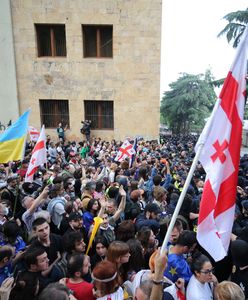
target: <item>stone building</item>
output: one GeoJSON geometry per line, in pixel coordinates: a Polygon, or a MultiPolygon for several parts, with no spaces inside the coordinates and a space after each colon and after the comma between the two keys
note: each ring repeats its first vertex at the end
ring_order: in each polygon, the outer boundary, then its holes
{"type": "Polygon", "coordinates": [[[101,138],[122,140],[127,136],[133,137],[138,135],[148,139],[156,139],[159,133],[160,81],[161,22],[162,8],[162,0],[4,0],[0,0],[0,48],[3,48],[0,66],[0,98],[1,104],[0,121],[6,124],[10,119],[14,120],[27,109],[31,107],[30,124],[39,129],[44,122],[47,134],[56,135],[56,129],[59,122],[70,125],[66,135],[70,139],[80,139],[81,120],[88,119],[92,120],[92,135],[101,138]]]}

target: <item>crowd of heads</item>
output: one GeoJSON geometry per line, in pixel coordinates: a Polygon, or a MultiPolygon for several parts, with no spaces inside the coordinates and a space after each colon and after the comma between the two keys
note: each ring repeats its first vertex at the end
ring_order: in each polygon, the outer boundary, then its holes
{"type": "Polygon", "coordinates": [[[52,141],[49,136],[46,143],[48,162],[37,169],[32,182],[25,182],[25,177],[34,145],[33,141],[26,144],[25,160],[0,164],[0,286],[8,289],[8,299],[49,299],[131,299],[182,299],[183,296],[190,300],[199,299],[202,290],[196,288],[196,283],[200,283],[204,292],[217,299],[245,299],[248,295],[248,195],[248,156],[241,157],[237,188],[236,205],[233,228],[233,233],[227,257],[220,262],[214,262],[210,255],[198,244],[196,237],[198,219],[205,178],[205,172],[202,165],[198,163],[172,231],[166,249],[166,254],[159,251],[164,239],[195,154],[194,147],[197,140],[196,136],[169,136],[158,142],[139,139],[136,146],[136,155],[119,162],[115,160],[122,143],[114,140],[108,141],[87,137],[87,140],[80,143],[65,141],[65,128],[60,125],[57,130],[59,141],[52,141]]]}

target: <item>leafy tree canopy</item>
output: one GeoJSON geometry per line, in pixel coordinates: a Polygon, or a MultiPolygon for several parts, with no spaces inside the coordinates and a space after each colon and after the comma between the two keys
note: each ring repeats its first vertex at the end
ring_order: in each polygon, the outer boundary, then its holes
{"type": "Polygon", "coordinates": [[[205,74],[194,75],[185,73],[181,73],[177,81],[173,82],[169,85],[171,90],[164,93],[161,105],[161,117],[174,133],[186,133],[197,130],[198,131],[202,129],[205,123],[205,118],[209,117],[210,113],[213,108],[216,97],[212,83],[213,79],[211,72],[208,69],[205,74]]]}
{"type": "Polygon", "coordinates": [[[232,12],[223,17],[228,21],[228,23],[225,27],[218,35],[218,37],[223,36],[221,35],[226,35],[226,36],[228,43],[233,42],[233,46],[235,49],[238,45],[241,37],[244,31],[246,26],[248,23],[248,8],[244,11],[240,11],[232,12]]]}
{"type": "MultiPolygon", "coordinates": [[[[226,36],[228,43],[232,42],[232,46],[235,48],[237,47],[240,41],[242,35],[245,29],[248,24],[248,8],[244,11],[240,11],[232,12],[223,17],[228,21],[228,23],[225,27],[218,35],[218,37],[223,36],[221,35],[226,35],[226,36]]],[[[248,120],[248,107],[246,104],[245,108],[245,114],[244,118],[248,120]]],[[[213,82],[214,85],[220,86],[222,83],[222,79],[213,82]]],[[[246,91],[248,91],[248,80],[247,80],[246,88],[246,91]]],[[[247,97],[248,93],[246,93],[246,102],[247,104],[247,97]]],[[[247,68],[247,73],[248,74],[248,69],[247,68]]],[[[248,79],[248,75],[247,76],[247,78],[248,79]]],[[[248,68],[248,64],[247,67],[248,68]]]]}

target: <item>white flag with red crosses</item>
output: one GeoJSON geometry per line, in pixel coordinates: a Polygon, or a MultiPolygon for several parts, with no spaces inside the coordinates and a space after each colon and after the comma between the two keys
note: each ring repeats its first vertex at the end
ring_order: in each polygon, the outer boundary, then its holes
{"type": "Polygon", "coordinates": [[[131,158],[133,154],[137,153],[136,152],[132,145],[128,140],[126,140],[119,149],[119,150],[116,157],[115,156],[115,161],[119,161],[120,162],[124,160],[124,159],[128,157],[131,158]]]}
{"type": "Polygon", "coordinates": [[[33,150],[29,165],[26,174],[25,178],[25,182],[33,182],[33,177],[35,173],[38,169],[39,167],[47,162],[46,143],[46,138],[44,125],[43,125],[41,130],[40,135],[36,144],[33,150]]]}
{"type": "Polygon", "coordinates": [[[246,79],[248,52],[248,26],[239,45],[234,62],[225,80],[222,90],[211,115],[195,147],[196,152],[200,145],[204,145],[199,159],[206,172],[206,178],[203,192],[200,204],[200,208],[197,231],[197,239],[201,246],[217,261],[221,260],[227,255],[232,229],[234,218],[238,172],[239,168],[242,127],[246,86],[246,79]]]}
{"type": "Polygon", "coordinates": [[[29,131],[30,139],[31,141],[35,141],[35,143],[38,139],[40,134],[38,130],[32,126],[29,126],[28,133],[29,131]]]}

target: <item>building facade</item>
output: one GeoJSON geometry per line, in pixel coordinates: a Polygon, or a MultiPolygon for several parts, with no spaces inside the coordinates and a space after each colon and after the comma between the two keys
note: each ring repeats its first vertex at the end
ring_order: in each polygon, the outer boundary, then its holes
{"type": "Polygon", "coordinates": [[[11,81],[6,78],[1,88],[8,84],[12,93],[7,96],[0,91],[1,105],[9,109],[1,109],[0,121],[7,122],[31,107],[30,124],[38,129],[45,123],[47,135],[57,136],[56,129],[61,121],[64,126],[68,124],[66,135],[68,139],[82,140],[81,130],[81,121],[87,119],[92,121],[92,135],[100,138],[122,140],[126,137],[142,136],[146,139],[156,139],[159,133],[160,83],[161,18],[162,12],[162,0],[48,0],[1,0],[0,5],[1,14],[9,13],[9,19],[5,23],[6,30],[0,31],[0,37],[6,34],[9,45],[6,55],[9,62],[7,71],[12,74],[11,81]]]}

